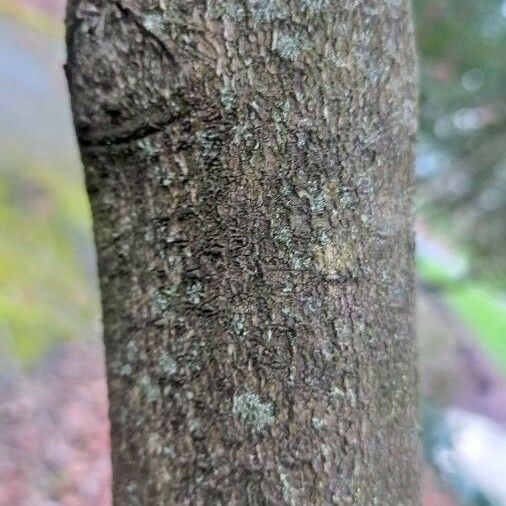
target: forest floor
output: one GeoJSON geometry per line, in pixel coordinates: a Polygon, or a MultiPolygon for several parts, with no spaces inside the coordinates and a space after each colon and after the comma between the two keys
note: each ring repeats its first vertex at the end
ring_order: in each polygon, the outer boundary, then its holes
{"type": "Polygon", "coordinates": [[[0,506],[111,506],[110,486],[111,480],[109,430],[107,411],[107,396],[101,345],[94,341],[85,341],[59,345],[29,373],[24,373],[19,369],[8,369],[4,365],[0,382],[0,506]]]}

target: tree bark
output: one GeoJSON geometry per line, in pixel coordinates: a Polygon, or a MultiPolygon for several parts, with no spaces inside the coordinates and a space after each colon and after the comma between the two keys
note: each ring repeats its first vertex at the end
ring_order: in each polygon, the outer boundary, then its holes
{"type": "Polygon", "coordinates": [[[415,66],[410,8],[406,0],[70,0],[67,17],[68,77],[74,117],[92,209],[101,289],[111,422],[114,502],[118,505],[419,505],[417,404],[413,320],[412,170],[415,129],[415,66]]]}

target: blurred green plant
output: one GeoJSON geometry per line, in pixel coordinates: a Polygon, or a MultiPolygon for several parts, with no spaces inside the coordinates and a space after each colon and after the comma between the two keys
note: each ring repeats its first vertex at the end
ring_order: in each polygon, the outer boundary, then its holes
{"type": "Polygon", "coordinates": [[[12,145],[7,158],[3,152],[0,168],[0,228],[3,238],[0,244],[0,342],[3,348],[19,357],[26,363],[38,357],[49,344],[58,340],[97,334],[90,329],[98,313],[94,276],[92,272],[86,272],[86,265],[92,265],[93,252],[91,246],[89,210],[80,178],[76,178],[76,172],[65,167],[46,167],[24,157],[19,153],[14,156],[12,145]]]}
{"type": "Polygon", "coordinates": [[[447,267],[433,259],[419,253],[418,258],[418,272],[421,279],[433,289],[439,291],[442,297],[461,319],[480,339],[488,354],[502,371],[506,373],[506,342],[504,335],[506,328],[506,300],[503,293],[488,284],[472,280],[465,276],[449,272],[447,267]]]}
{"type": "Polygon", "coordinates": [[[471,274],[487,278],[501,287],[505,287],[506,277],[506,155],[506,2],[501,0],[414,0],[420,61],[421,101],[421,128],[418,163],[420,211],[433,225],[448,235],[469,254],[471,274]]]}

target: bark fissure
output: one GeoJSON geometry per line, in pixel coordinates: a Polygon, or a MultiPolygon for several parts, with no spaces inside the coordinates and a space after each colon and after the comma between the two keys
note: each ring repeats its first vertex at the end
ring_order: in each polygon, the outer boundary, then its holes
{"type": "Polygon", "coordinates": [[[169,112],[155,115],[146,114],[147,118],[131,119],[116,127],[109,127],[106,131],[84,132],[77,132],[81,146],[86,147],[99,147],[126,144],[141,140],[160,132],[164,130],[176,121],[181,121],[184,117],[180,115],[170,116],[169,112]]]}

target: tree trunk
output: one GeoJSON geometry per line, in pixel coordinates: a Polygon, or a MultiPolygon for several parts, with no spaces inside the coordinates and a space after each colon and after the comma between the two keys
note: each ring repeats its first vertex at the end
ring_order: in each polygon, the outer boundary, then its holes
{"type": "Polygon", "coordinates": [[[74,116],[92,208],[101,288],[111,421],[114,501],[118,505],[419,505],[416,383],[413,322],[412,166],[415,129],[415,72],[412,28],[407,0],[70,0],[67,19],[68,75],[74,116]]]}

